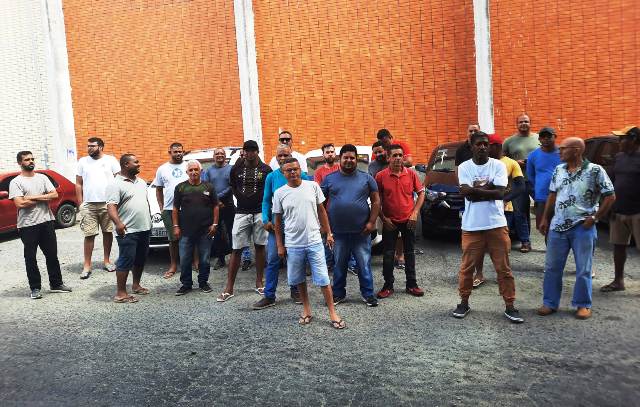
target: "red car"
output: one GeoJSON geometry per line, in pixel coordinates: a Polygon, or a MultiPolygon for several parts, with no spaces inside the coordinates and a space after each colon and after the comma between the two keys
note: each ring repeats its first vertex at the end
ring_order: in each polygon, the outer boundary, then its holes
{"type": "MultiPolygon", "coordinates": [[[[63,228],[73,226],[76,221],[76,209],[78,205],[75,193],[75,185],[63,176],[56,172],[51,170],[37,170],[36,172],[46,175],[52,183],[58,193],[58,198],[54,200],[50,201],[50,207],[55,217],[56,222],[58,226],[63,228]]],[[[18,172],[0,174],[0,233],[8,232],[16,230],[17,220],[17,209],[12,200],[8,199],[10,182],[20,173],[18,172]]]]}

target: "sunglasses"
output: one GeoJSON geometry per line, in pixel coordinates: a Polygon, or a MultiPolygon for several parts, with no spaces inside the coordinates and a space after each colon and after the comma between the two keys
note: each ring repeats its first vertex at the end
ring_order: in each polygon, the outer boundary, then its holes
{"type": "Polygon", "coordinates": [[[279,141],[284,143],[292,141],[291,140],[291,138],[280,138],[279,141]]]}

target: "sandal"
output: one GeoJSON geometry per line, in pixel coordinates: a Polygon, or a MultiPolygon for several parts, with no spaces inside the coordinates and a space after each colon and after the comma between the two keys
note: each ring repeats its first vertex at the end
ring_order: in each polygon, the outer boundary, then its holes
{"type": "Polygon", "coordinates": [[[112,272],[116,271],[116,267],[115,265],[111,263],[106,263],[108,264],[104,264],[103,269],[108,272],[112,272]]]}
{"type": "Polygon", "coordinates": [[[610,283],[600,288],[600,291],[603,292],[610,292],[621,291],[625,291],[625,287],[620,287],[619,285],[612,283],[610,283]]]}
{"type": "Polygon", "coordinates": [[[217,302],[224,302],[234,297],[234,294],[224,292],[220,294],[216,299],[217,302]]]}
{"type": "Polygon", "coordinates": [[[344,320],[341,319],[337,321],[335,320],[331,320],[330,322],[331,326],[335,329],[341,330],[346,328],[346,324],[344,320]]]}
{"type": "Polygon", "coordinates": [[[474,279],[473,282],[473,288],[477,288],[486,282],[485,281],[484,279],[474,279]]]}
{"type": "Polygon", "coordinates": [[[142,287],[138,288],[140,289],[136,289],[131,292],[135,293],[133,294],[146,295],[150,293],[150,290],[146,288],[142,287]]]}
{"type": "Polygon", "coordinates": [[[112,300],[116,303],[137,303],[138,301],[139,300],[135,297],[131,296],[126,296],[128,297],[120,298],[115,298],[112,300]]]}
{"type": "Polygon", "coordinates": [[[163,278],[165,279],[169,279],[173,277],[176,273],[176,271],[168,271],[164,273],[163,278]]]}
{"type": "Polygon", "coordinates": [[[91,270],[87,270],[89,271],[83,271],[80,276],[80,279],[88,279],[92,273],[91,270]]]}
{"type": "Polygon", "coordinates": [[[264,296],[264,291],[265,287],[258,287],[260,288],[255,288],[254,291],[259,295],[264,296]]]}
{"type": "Polygon", "coordinates": [[[300,316],[299,322],[298,320],[299,325],[306,325],[310,324],[313,318],[312,315],[303,315],[305,316],[300,316]]]}

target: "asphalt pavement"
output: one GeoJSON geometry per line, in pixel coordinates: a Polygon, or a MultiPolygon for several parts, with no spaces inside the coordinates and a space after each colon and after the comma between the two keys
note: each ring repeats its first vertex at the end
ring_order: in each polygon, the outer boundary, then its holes
{"type": "MultiPolygon", "coordinates": [[[[459,241],[454,237],[417,241],[424,254],[417,256],[418,283],[427,290],[422,299],[405,294],[403,272],[396,270],[396,293],[375,308],[367,308],[360,298],[356,276],[348,276],[348,301],[337,308],[349,327],[342,331],[331,329],[319,289],[310,288],[315,318],[309,327],[296,324],[302,307],[289,300],[285,271],[281,272],[277,306],[256,312],[249,307],[260,297],[253,292],[255,270],[239,271],[234,298],[223,304],[215,301],[226,278],[226,270],[211,271],[212,294],[195,291],[182,297],[173,296],[180,280],[161,278],[169,259],[165,250],[151,252],[142,283],[152,291],[136,304],[114,304],[115,275],[100,270],[101,239],[96,240],[93,275],[87,280],[79,280],[82,264],[82,238],[78,227],[58,231],[58,245],[65,283],[73,287],[73,294],[48,293],[44,257],[38,256],[43,276],[43,300],[30,300],[20,240],[14,235],[0,237],[0,406],[81,406],[149,405],[276,406],[519,405],[606,406],[637,405],[640,394],[640,318],[637,310],[640,297],[640,255],[631,248],[627,268],[627,291],[603,294],[596,290],[613,276],[612,254],[605,229],[601,229],[595,264],[593,317],[585,322],[574,319],[570,306],[575,270],[571,257],[568,263],[560,313],[539,318],[534,311],[540,305],[545,243],[534,235],[534,251],[525,255],[513,250],[510,258],[516,279],[517,305],[525,319],[525,324],[511,324],[502,314],[504,308],[488,257],[485,266],[486,284],[474,291],[471,300],[472,311],[463,321],[450,317],[457,302],[457,272],[460,262],[459,241]]],[[[381,257],[373,257],[376,288],[382,287],[381,257]]]]}

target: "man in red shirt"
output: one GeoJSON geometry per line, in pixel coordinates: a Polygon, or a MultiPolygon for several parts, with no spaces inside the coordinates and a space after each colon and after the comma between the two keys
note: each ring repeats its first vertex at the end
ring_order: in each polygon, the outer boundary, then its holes
{"type": "Polygon", "coordinates": [[[339,170],[339,165],[336,161],[335,146],[331,143],[322,145],[321,149],[325,163],[321,167],[317,168],[314,174],[314,181],[320,185],[326,176],[331,173],[339,170]]]}
{"type": "MultiPolygon", "coordinates": [[[[404,154],[403,165],[406,167],[413,167],[413,161],[411,151],[409,146],[407,143],[398,140],[394,141],[393,137],[388,129],[382,127],[377,133],[377,139],[382,142],[384,149],[388,149],[390,145],[395,144],[399,145],[403,150],[404,154]]],[[[372,155],[372,160],[375,160],[375,155],[372,155]]]]}
{"type": "Polygon", "coordinates": [[[399,232],[402,236],[405,260],[406,290],[409,294],[419,297],[424,295],[424,291],[417,285],[415,269],[415,255],[414,250],[417,216],[424,200],[424,189],[415,171],[404,166],[405,157],[402,147],[398,144],[391,144],[387,149],[389,160],[389,167],[379,172],[376,177],[382,205],[380,217],[384,225],[382,236],[383,244],[383,267],[384,287],[377,293],[378,298],[386,298],[393,294],[394,275],[393,277],[395,248],[399,232]],[[413,193],[419,195],[414,204],[413,193]]]}

